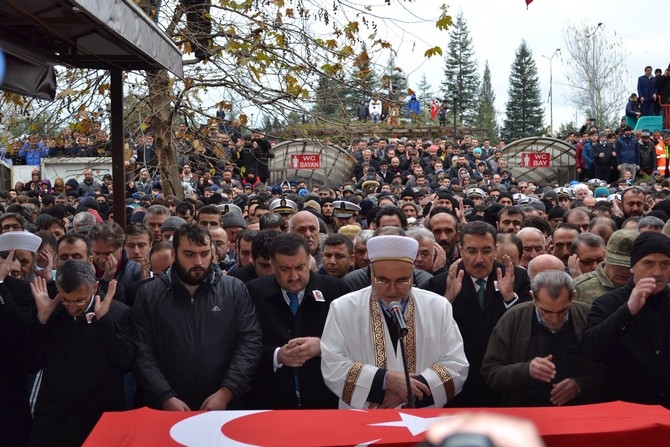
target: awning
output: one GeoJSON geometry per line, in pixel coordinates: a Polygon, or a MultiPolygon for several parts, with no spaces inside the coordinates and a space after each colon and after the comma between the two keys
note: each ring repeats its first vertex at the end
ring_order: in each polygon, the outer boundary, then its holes
{"type": "Polygon", "coordinates": [[[0,88],[32,96],[43,97],[54,75],[48,71],[55,65],[59,65],[82,68],[131,70],[165,68],[178,77],[183,77],[182,56],[175,44],[153,23],[149,17],[130,0],[1,0],[0,5],[0,47],[9,58],[8,62],[20,63],[22,72],[29,74],[23,83],[21,77],[12,75],[12,67],[8,69],[7,85],[3,82],[0,88]]]}

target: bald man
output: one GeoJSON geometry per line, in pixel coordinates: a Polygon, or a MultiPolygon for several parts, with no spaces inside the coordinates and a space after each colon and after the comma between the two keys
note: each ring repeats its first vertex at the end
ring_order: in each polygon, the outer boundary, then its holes
{"type": "Polygon", "coordinates": [[[529,263],[527,269],[528,274],[531,282],[535,276],[540,273],[546,271],[554,270],[565,271],[564,263],[558,258],[550,254],[541,254],[532,259],[529,263]]]}

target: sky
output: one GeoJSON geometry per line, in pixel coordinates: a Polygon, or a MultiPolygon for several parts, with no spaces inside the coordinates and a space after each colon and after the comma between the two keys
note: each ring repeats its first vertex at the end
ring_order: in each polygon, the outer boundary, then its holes
{"type": "MultiPolygon", "coordinates": [[[[550,113],[548,100],[550,79],[550,63],[540,55],[551,57],[557,48],[565,47],[564,30],[569,25],[581,25],[594,30],[599,22],[603,24],[598,32],[604,32],[610,42],[620,38],[628,55],[625,64],[627,73],[626,84],[631,92],[636,90],[637,78],[643,74],[646,65],[664,69],[670,64],[670,39],[655,26],[653,16],[667,10],[667,2],[659,0],[648,0],[639,6],[628,0],[535,0],[526,8],[525,0],[446,0],[449,14],[455,18],[460,9],[464,14],[474,46],[474,53],[483,74],[485,60],[489,61],[500,122],[505,108],[510,70],[515,53],[524,38],[535,58],[545,106],[545,125],[549,124],[550,113]],[[647,24],[640,16],[641,12],[648,19],[647,24]]],[[[389,31],[388,38],[394,42],[399,51],[397,61],[407,72],[410,88],[416,89],[424,72],[433,89],[437,90],[443,78],[444,59],[438,56],[426,61],[423,55],[425,49],[439,44],[445,51],[449,34],[415,22],[420,18],[429,19],[439,16],[439,7],[445,0],[416,0],[408,4],[397,4],[393,1],[390,14],[408,21],[404,29],[413,31],[413,36],[396,28],[389,31]]],[[[566,99],[567,89],[562,72],[567,51],[553,58],[553,114],[554,128],[558,129],[560,124],[575,121],[581,125],[586,117],[575,114],[575,109],[566,99]]],[[[621,104],[622,115],[626,104],[621,104]]],[[[383,11],[381,6],[373,11],[383,11]]]]}

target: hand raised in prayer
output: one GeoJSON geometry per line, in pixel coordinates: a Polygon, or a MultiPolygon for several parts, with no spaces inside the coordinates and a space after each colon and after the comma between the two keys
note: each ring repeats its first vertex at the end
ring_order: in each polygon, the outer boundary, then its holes
{"type": "Polygon", "coordinates": [[[504,300],[508,302],[514,300],[514,281],[515,279],[514,266],[509,255],[503,255],[503,262],[505,266],[505,274],[503,275],[501,268],[496,268],[497,276],[497,283],[498,289],[504,300]]]}
{"type": "Polygon", "coordinates": [[[450,303],[453,303],[456,297],[461,291],[464,274],[464,270],[458,270],[463,260],[459,259],[450,266],[446,279],[446,291],[445,296],[450,303]]]}
{"type": "Polygon", "coordinates": [[[627,303],[629,310],[633,316],[635,315],[645,306],[646,300],[651,294],[656,285],[655,279],[651,277],[647,277],[639,280],[633,289],[627,303]]]}
{"type": "Polygon", "coordinates": [[[116,279],[109,282],[106,295],[103,301],[98,294],[94,298],[94,312],[97,319],[101,318],[108,312],[115,294],[117,283],[116,279]]]}
{"type": "Polygon", "coordinates": [[[58,296],[52,300],[48,294],[46,281],[40,277],[35,277],[33,281],[30,285],[33,296],[34,297],[37,309],[37,317],[41,324],[45,325],[58,304],[58,296]]]}

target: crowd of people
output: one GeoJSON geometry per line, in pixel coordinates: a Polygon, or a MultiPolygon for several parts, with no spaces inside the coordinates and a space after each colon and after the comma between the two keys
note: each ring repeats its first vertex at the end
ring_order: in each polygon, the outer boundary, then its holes
{"type": "MultiPolygon", "coordinates": [[[[501,143],[466,136],[460,141],[371,138],[354,142],[349,149],[356,162],[350,180],[332,188],[290,178],[269,186],[267,164],[272,148],[260,131],[243,138],[209,128],[215,148],[224,140],[237,149],[210,168],[194,167],[187,150],[179,167],[186,196],[163,195],[160,179],[147,154],[132,161],[139,174],[127,183],[125,228],[113,222],[111,176],[99,180],[86,168],[83,180],[44,179],[36,166],[30,181],[2,194],[0,221],[0,371],[3,383],[0,405],[0,445],[81,445],[103,412],[146,406],[166,410],[393,408],[401,405],[467,407],[572,405],[617,400],[670,406],[667,320],[670,315],[670,199],[670,184],[656,168],[646,177],[638,159],[630,163],[616,145],[632,131],[619,128],[613,156],[620,157],[603,176],[584,168],[570,185],[531,182],[512,176],[501,143]],[[399,342],[406,341],[410,394],[405,381],[399,342]],[[398,312],[405,316],[406,328],[399,327],[398,312]]],[[[587,129],[586,137],[569,136],[584,151],[594,131],[587,129]]],[[[653,143],[669,146],[670,134],[653,143]]]]}

